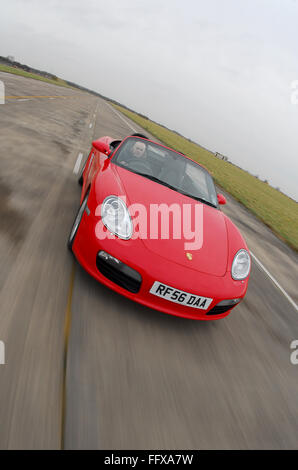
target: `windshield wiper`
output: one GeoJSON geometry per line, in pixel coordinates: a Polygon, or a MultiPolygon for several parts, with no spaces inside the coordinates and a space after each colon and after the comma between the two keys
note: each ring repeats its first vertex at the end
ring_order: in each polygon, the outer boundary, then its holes
{"type": "Polygon", "coordinates": [[[152,175],[150,175],[145,173],[137,172],[136,173],[147,178],[151,180],[159,183],[167,187],[191,198],[208,205],[216,208],[217,206],[205,199],[188,193],[158,178],[152,175]]]}
{"type": "Polygon", "coordinates": [[[171,185],[168,183],[152,175],[151,175],[144,173],[138,172],[134,172],[137,173],[139,175],[146,177],[151,180],[155,182],[157,182],[167,187],[176,191],[177,191],[177,188],[175,186],[171,185]]]}
{"type": "Polygon", "coordinates": [[[195,196],[181,190],[177,189],[177,191],[184,195],[185,195],[194,199],[198,201],[206,204],[211,206],[212,207],[217,207],[214,204],[209,201],[204,199],[205,198],[201,198],[197,196],[195,196]]]}

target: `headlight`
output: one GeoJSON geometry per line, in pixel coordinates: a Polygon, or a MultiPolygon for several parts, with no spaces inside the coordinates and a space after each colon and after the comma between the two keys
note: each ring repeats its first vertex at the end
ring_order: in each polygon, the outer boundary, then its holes
{"type": "Polygon", "coordinates": [[[250,271],[251,262],[249,253],[246,250],[242,249],[236,253],[232,265],[231,274],[233,279],[236,280],[241,280],[245,279],[248,275],[250,271]]]}
{"type": "Polygon", "coordinates": [[[127,208],[125,204],[122,199],[116,196],[111,195],[105,198],[102,205],[101,211],[101,215],[103,224],[107,227],[109,231],[115,234],[120,238],[125,239],[131,238],[132,234],[132,222],[127,208]]]}

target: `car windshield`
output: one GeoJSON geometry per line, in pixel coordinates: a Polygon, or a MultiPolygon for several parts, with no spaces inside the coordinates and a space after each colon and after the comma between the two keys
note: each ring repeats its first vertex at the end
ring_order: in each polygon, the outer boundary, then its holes
{"type": "Polygon", "coordinates": [[[188,196],[217,208],[217,196],[213,180],[209,173],[199,165],[180,154],[146,140],[133,138],[126,139],[115,153],[112,159],[113,163],[123,167],[128,170],[168,187],[180,193],[188,196]]]}

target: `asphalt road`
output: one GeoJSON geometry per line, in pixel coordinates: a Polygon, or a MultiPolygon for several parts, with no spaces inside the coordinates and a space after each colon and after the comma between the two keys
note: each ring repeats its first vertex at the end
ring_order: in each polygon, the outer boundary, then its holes
{"type": "MultiPolygon", "coordinates": [[[[134,303],[105,288],[84,272],[66,249],[66,240],[79,202],[80,192],[73,169],[81,151],[86,159],[92,138],[104,135],[124,137],[139,127],[116,113],[102,100],[88,94],[0,72],[0,80],[4,81],[8,98],[0,108],[0,251],[1,259],[0,282],[0,340],[5,343],[5,365],[0,365],[0,448],[29,449],[89,448],[108,449],[231,449],[289,449],[298,447],[298,366],[290,363],[290,343],[298,337],[298,312],[262,269],[254,261],[248,292],[244,301],[226,319],[210,322],[185,320],[160,313],[134,303]]],[[[298,256],[229,196],[225,212],[236,222],[254,253],[292,298],[297,302],[298,256]]]]}

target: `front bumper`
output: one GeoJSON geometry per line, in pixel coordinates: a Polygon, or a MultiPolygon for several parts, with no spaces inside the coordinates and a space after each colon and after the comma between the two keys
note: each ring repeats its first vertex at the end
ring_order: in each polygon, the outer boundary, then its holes
{"type": "Polygon", "coordinates": [[[99,240],[95,234],[95,225],[100,221],[91,215],[87,215],[85,211],[73,245],[73,251],[78,261],[86,271],[103,284],[124,296],[155,310],[174,315],[191,319],[212,320],[223,318],[228,315],[233,307],[227,311],[217,314],[208,314],[222,300],[244,297],[247,289],[248,279],[244,281],[234,281],[228,271],[223,277],[218,277],[196,271],[164,259],[154,253],[147,250],[141,240],[122,240],[118,238],[99,240]],[[139,291],[135,293],[130,291],[107,278],[98,268],[97,257],[100,250],[107,252],[139,273],[142,279],[139,291]],[[155,280],[178,289],[201,296],[212,298],[212,302],[207,310],[203,310],[178,304],[154,295],[149,292],[155,280]]]}

